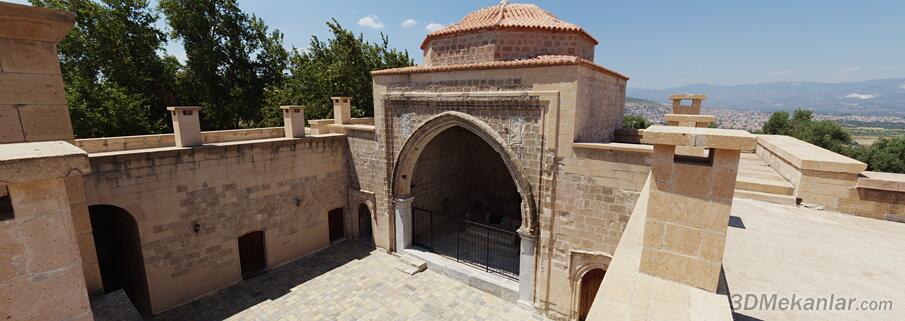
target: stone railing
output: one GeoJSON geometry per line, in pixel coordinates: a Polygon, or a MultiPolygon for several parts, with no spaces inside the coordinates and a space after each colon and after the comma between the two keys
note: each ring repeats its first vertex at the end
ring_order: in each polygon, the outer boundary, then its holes
{"type": "MultiPolygon", "coordinates": [[[[75,145],[89,153],[109,152],[131,150],[170,147],[176,146],[174,134],[158,134],[156,135],[144,135],[82,139],[75,140],[75,145]]],[[[217,143],[260,139],[284,137],[284,127],[271,127],[264,128],[214,131],[202,132],[202,141],[205,143],[217,143]]]]}
{"type": "Polygon", "coordinates": [[[756,154],[773,169],[794,185],[794,194],[802,203],[819,205],[825,209],[864,217],[905,222],[905,175],[882,173],[866,172],[867,165],[858,161],[788,136],[770,135],[760,135],[757,139],[758,143],[756,154]]]}

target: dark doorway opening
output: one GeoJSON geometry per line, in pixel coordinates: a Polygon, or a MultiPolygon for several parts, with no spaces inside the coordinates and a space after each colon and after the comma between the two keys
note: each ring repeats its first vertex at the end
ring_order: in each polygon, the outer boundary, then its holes
{"type": "Polygon", "coordinates": [[[362,242],[373,245],[374,244],[373,237],[372,224],[371,217],[371,213],[369,209],[365,204],[361,204],[358,210],[359,238],[362,242]]]}
{"type": "Polygon", "coordinates": [[[586,320],[592,304],[597,294],[599,288],[605,275],[605,271],[601,269],[595,269],[587,272],[583,277],[580,284],[579,305],[579,315],[578,320],[582,321],[586,320]]]}
{"type": "Polygon", "coordinates": [[[134,218],[126,211],[118,207],[106,205],[89,206],[89,213],[104,292],[108,293],[123,289],[138,311],[145,315],[151,314],[149,296],[138,226],[134,218]]]}
{"type": "Polygon", "coordinates": [[[520,270],[520,238],[516,231],[522,224],[522,198],[503,156],[481,137],[466,128],[455,126],[440,133],[427,143],[416,162],[411,185],[414,202],[412,208],[412,244],[425,250],[445,256],[458,262],[518,281],[520,270]]]}
{"type": "Polygon", "coordinates": [[[343,217],[344,213],[342,208],[338,208],[333,210],[329,211],[328,215],[329,235],[330,243],[336,242],[344,237],[343,221],[343,217]]]}
{"type": "Polygon", "coordinates": [[[263,231],[255,231],[242,236],[238,239],[241,270],[243,279],[249,279],[264,272],[266,268],[266,251],[263,231]]]}

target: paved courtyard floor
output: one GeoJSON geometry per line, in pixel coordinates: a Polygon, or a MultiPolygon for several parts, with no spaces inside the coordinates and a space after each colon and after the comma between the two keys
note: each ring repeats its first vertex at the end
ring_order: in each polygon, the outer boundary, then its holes
{"type": "Polygon", "coordinates": [[[401,263],[396,257],[355,242],[347,241],[235,285],[194,302],[173,309],[151,319],[160,320],[350,320],[546,320],[540,316],[496,297],[429,270],[412,276],[396,270],[401,263]]]}

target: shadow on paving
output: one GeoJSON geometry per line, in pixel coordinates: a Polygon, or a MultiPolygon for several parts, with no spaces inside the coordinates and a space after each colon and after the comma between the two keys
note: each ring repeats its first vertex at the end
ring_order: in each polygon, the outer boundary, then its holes
{"type": "Polygon", "coordinates": [[[172,309],[159,315],[145,318],[147,320],[222,320],[265,301],[277,299],[289,293],[291,289],[312,279],[355,260],[361,259],[370,255],[374,248],[356,241],[346,241],[327,248],[319,252],[295,261],[229,287],[218,291],[208,296],[172,309]]]}

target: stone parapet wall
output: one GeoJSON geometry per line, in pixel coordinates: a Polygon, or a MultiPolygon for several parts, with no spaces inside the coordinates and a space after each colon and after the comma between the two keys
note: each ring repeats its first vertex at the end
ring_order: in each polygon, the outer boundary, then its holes
{"type": "Polygon", "coordinates": [[[132,215],[138,223],[152,309],[155,314],[241,280],[237,238],[249,232],[263,230],[265,237],[267,266],[271,268],[325,247],[329,245],[327,212],[336,208],[344,208],[347,203],[347,142],[342,134],[294,139],[273,139],[205,145],[200,147],[113,153],[92,155],[90,159],[93,174],[86,179],[87,201],[88,205],[111,205],[123,209],[132,215]],[[197,233],[192,228],[196,223],[199,227],[197,233]]]}
{"type": "Polygon", "coordinates": [[[905,221],[905,192],[896,190],[880,189],[875,186],[859,186],[859,179],[865,178],[871,172],[864,172],[865,164],[796,139],[788,136],[778,136],[762,135],[758,137],[757,155],[773,169],[792,183],[795,188],[794,195],[803,203],[818,205],[828,210],[859,216],[892,221],[905,221]]]}
{"type": "MultiPolygon", "coordinates": [[[[176,146],[175,141],[174,134],[159,134],[155,135],[144,135],[111,137],[80,139],[75,140],[75,145],[89,153],[95,153],[170,147],[176,146]]],[[[284,127],[271,127],[269,128],[261,128],[202,132],[202,139],[205,144],[216,143],[284,137],[284,127]]]]}

